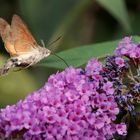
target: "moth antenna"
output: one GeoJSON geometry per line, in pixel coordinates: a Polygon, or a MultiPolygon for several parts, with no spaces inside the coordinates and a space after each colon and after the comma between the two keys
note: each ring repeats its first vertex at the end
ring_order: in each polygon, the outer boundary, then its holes
{"type": "Polygon", "coordinates": [[[41,38],[41,43],[43,47],[47,47],[46,46],[43,40],[41,38]]]}
{"type": "Polygon", "coordinates": [[[51,44],[46,45],[46,48],[48,48],[55,43],[63,37],[61,36],[59,36],[59,37],[50,43],[51,44]]]}
{"type": "Polygon", "coordinates": [[[69,67],[68,63],[62,58],[56,54],[54,53],[50,53],[53,55],[57,57],[63,61],[66,65],[68,67],[69,67]]]}
{"type": "MultiPolygon", "coordinates": [[[[48,48],[56,42],[62,38],[62,36],[60,36],[55,40],[50,43],[51,44],[46,45],[46,49],[48,46],[48,48]]],[[[63,61],[66,65],[68,67],[69,67],[68,63],[62,58],[56,54],[54,53],[50,53],[53,55],[57,57],[63,61]]],[[[45,44],[43,40],[41,40],[42,45],[44,46],[45,44]]]]}

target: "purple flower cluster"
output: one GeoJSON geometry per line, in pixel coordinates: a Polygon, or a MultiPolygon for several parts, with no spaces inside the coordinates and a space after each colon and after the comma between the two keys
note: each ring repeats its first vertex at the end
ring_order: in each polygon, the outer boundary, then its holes
{"type": "Polygon", "coordinates": [[[137,44],[132,41],[132,37],[127,37],[123,38],[121,42],[119,44],[115,51],[115,54],[118,56],[124,56],[128,57],[132,62],[133,60],[133,62],[136,66],[140,65],[140,59],[139,61],[140,57],[140,45],[139,43],[137,44]]]}
{"type": "MultiPolygon", "coordinates": [[[[8,138],[10,137],[15,138],[19,137],[26,140],[34,139],[41,140],[43,139],[48,140],[108,140],[114,138],[115,134],[122,135],[126,135],[126,124],[122,123],[115,124],[116,117],[119,113],[119,109],[117,104],[115,100],[115,91],[114,84],[108,77],[104,75],[104,67],[95,59],[91,59],[86,66],[85,70],[77,69],[70,67],[63,71],[50,76],[47,83],[39,90],[26,97],[26,99],[22,101],[19,101],[16,105],[8,106],[4,109],[1,109],[0,116],[0,138],[8,138]]],[[[124,65],[124,61],[119,57],[115,59],[116,64],[122,68],[124,65]]]]}
{"type": "Polygon", "coordinates": [[[118,56],[129,56],[131,58],[139,58],[140,56],[140,48],[139,44],[137,44],[133,43],[132,38],[133,37],[126,37],[124,38],[123,38],[121,42],[119,44],[115,51],[115,54],[118,56]]]}
{"type": "MultiPolygon", "coordinates": [[[[117,88],[116,92],[116,100],[121,107],[126,111],[127,110],[131,116],[135,118],[136,119],[136,114],[134,103],[139,104],[140,98],[140,59],[140,43],[137,43],[139,44],[133,42],[132,37],[124,37],[119,44],[115,51],[115,56],[112,56],[116,59],[117,58],[116,64],[119,64],[119,68],[121,65],[122,67],[123,68],[119,69],[119,73],[117,76],[118,71],[115,70],[117,77],[118,78],[119,76],[119,85],[118,83],[115,85],[119,87],[117,88]],[[127,89],[125,88],[126,86],[127,88],[127,89]],[[128,82],[125,82],[126,81],[128,82]]],[[[113,59],[111,59],[109,63],[109,64],[111,63],[113,59]]],[[[114,68],[118,70],[118,67],[116,67],[114,68]]]]}

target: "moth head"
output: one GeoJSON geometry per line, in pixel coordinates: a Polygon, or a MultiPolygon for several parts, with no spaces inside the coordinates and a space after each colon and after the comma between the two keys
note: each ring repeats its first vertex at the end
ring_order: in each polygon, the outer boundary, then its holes
{"type": "MultiPolygon", "coordinates": [[[[53,53],[49,50],[47,49],[45,44],[43,40],[41,40],[41,43],[44,49],[45,48],[46,49],[45,53],[45,57],[49,56],[51,54],[57,57],[63,61],[66,65],[68,67],[69,67],[68,63],[62,58],[58,55],[54,53],[53,53]]],[[[48,45],[49,46],[53,45],[54,43],[58,41],[61,37],[62,36],[59,37],[48,45]]]]}
{"type": "Polygon", "coordinates": [[[51,53],[51,51],[49,49],[45,48],[45,55],[46,57],[50,55],[51,53]]]}

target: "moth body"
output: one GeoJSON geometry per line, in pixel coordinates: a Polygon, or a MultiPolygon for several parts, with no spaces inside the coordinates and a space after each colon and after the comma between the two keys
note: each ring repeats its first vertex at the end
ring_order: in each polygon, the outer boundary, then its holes
{"type": "Polygon", "coordinates": [[[28,66],[29,64],[29,66],[33,65],[37,63],[44,58],[49,56],[51,52],[49,52],[51,51],[45,48],[39,47],[36,49],[35,49],[31,52],[25,54],[19,55],[21,56],[11,57],[12,61],[13,59],[14,61],[15,66],[20,67],[21,66],[22,67],[23,66],[24,68],[24,65],[28,66]]]}
{"type": "Polygon", "coordinates": [[[45,48],[39,47],[37,49],[33,49],[35,50],[29,53],[23,54],[19,56],[12,57],[9,59],[7,61],[3,67],[3,68],[0,69],[0,75],[4,75],[8,73],[9,69],[16,67],[22,68],[26,68],[37,63],[44,58],[49,56],[51,52],[49,52],[51,51],[45,48]]]}

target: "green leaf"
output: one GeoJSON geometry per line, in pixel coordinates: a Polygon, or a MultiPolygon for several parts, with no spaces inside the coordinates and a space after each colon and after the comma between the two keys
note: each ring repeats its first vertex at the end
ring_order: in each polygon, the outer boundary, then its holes
{"type": "MultiPolygon", "coordinates": [[[[117,45],[120,40],[115,40],[117,41],[111,41],[102,43],[92,44],[94,45],[89,45],[78,47],[64,51],[57,53],[57,55],[64,59],[68,64],[74,66],[74,67],[78,67],[86,63],[89,59],[94,57],[97,58],[102,58],[108,55],[112,55],[114,51],[114,50],[117,46],[117,45]]],[[[67,67],[63,61],[58,58],[57,58],[52,55],[45,59],[38,64],[38,65],[50,67],[56,68],[63,69],[67,67]]],[[[132,39],[136,42],[138,42],[140,39],[140,37],[136,36],[132,39]]]]}
{"type": "MultiPolygon", "coordinates": [[[[110,41],[112,42],[101,43],[92,45],[88,45],[71,49],[57,53],[57,55],[63,58],[68,64],[73,66],[76,67],[80,66],[86,63],[90,58],[94,57],[98,58],[96,57],[104,57],[106,55],[112,54],[118,42],[119,41],[110,41]]],[[[62,69],[66,67],[65,63],[61,60],[53,56],[51,56],[46,59],[42,61],[40,65],[46,66],[49,67],[60,68],[62,69]]]]}
{"type": "Polygon", "coordinates": [[[117,19],[115,20],[119,20],[118,21],[123,27],[126,31],[130,31],[130,24],[128,16],[128,13],[126,9],[125,2],[124,0],[98,0],[96,1],[100,3],[98,4],[100,4],[115,18],[117,19]]]}
{"type": "Polygon", "coordinates": [[[140,36],[134,36],[133,39],[134,42],[136,43],[140,42],[140,36]]]}

